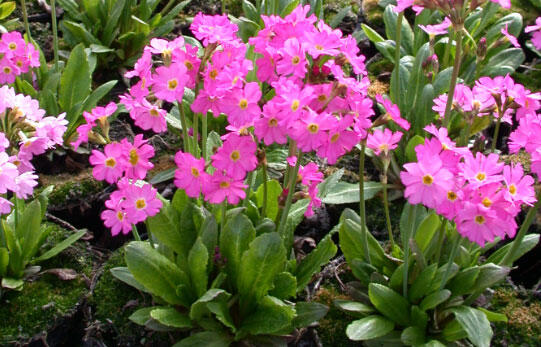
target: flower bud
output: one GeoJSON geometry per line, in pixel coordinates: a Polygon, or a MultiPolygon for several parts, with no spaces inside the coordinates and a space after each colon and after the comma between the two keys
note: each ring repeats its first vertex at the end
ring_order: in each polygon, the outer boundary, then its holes
{"type": "Polygon", "coordinates": [[[482,37],[479,41],[477,46],[477,50],[476,54],[478,59],[481,60],[486,56],[487,48],[487,44],[486,37],[482,37]]]}

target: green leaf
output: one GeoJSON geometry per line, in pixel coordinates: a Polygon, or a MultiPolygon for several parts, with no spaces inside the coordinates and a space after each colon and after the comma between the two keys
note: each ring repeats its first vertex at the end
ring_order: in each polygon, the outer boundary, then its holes
{"type": "Polygon", "coordinates": [[[105,83],[101,85],[90,93],[90,95],[85,99],[83,103],[82,110],[89,111],[95,107],[100,100],[108,94],[111,90],[118,82],[117,80],[113,80],[105,83]]]}
{"type": "Polygon", "coordinates": [[[241,259],[244,253],[248,248],[250,244],[254,239],[256,234],[253,226],[249,218],[242,214],[239,214],[228,220],[220,235],[220,252],[223,257],[227,259],[225,270],[228,276],[228,280],[233,286],[237,286],[237,279],[240,273],[241,259]]]}
{"type": "Polygon", "coordinates": [[[6,247],[0,247],[0,277],[4,277],[5,276],[7,272],[7,268],[9,263],[9,253],[6,247]]]}
{"type": "Polygon", "coordinates": [[[446,287],[452,292],[453,296],[458,296],[473,292],[471,291],[472,288],[477,280],[480,270],[478,266],[462,269],[449,283],[446,287]]]}
{"type": "Polygon", "coordinates": [[[294,233],[297,226],[301,223],[304,218],[304,214],[307,208],[309,203],[309,199],[302,199],[292,204],[287,217],[286,221],[286,225],[282,235],[280,235],[283,240],[284,246],[288,249],[293,246],[294,238],[294,233]]]}
{"type": "Polygon", "coordinates": [[[491,287],[496,284],[504,280],[509,273],[511,268],[496,265],[490,263],[479,266],[480,271],[475,283],[471,289],[472,292],[483,291],[487,288],[491,287]]]}
{"type": "Polygon", "coordinates": [[[299,4],[300,0],[292,0],[294,1],[290,1],[286,7],[284,7],[280,14],[280,15],[282,18],[286,16],[292,12],[299,4]]]}
{"type": "Polygon", "coordinates": [[[434,212],[425,217],[419,226],[415,235],[415,239],[417,244],[421,250],[421,251],[425,252],[436,232],[441,224],[440,218],[434,212]]]}
{"type": "MultiPolygon", "coordinates": [[[[267,192],[266,213],[268,218],[275,220],[278,213],[278,199],[282,192],[281,186],[279,182],[275,180],[268,180],[267,183],[267,192]]],[[[264,199],[264,182],[258,188],[255,194],[256,196],[258,207],[262,207],[264,199]]]]}
{"type": "Polygon", "coordinates": [[[237,283],[241,308],[241,312],[246,313],[262,299],[272,287],[275,276],[283,270],[286,259],[286,251],[283,246],[282,241],[277,232],[263,234],[254,239],[250,244],[248,250],[243,253],[240,265],[237,283]]]}
{"type": "Polygon", "coordinates": [[[148,293],[148,290],[136,280],[135,279],[127,267],[115,267],[110,270],[111,274],[116,278],[121,281],[135,288],[140,291],[148,293]]]}
{"type": "Polygon", "coordinates": [[[279,332],[285,328],[290,326],[295,315],[295,309],[278,299],[271,296],[264,296],[259,302],[259,304],[255,310],[251,311],[241,323],[241,327],[235,339],[239,339],[247,334],[255,335],[266,334],[274,334],[279,332]]]}
{"type": "Polygon", "coordinates": [[[156,308],[154,307],[145,307],[140,309],[139,309],[130,315],[129,319],[133,322],[139,325],[144,326],[151,318],[150,313],[156,308]]]}
{"type": "Polygon", "coordinates": [[[362,22],[361,27],[362,29],[368,38],[368,39],[374,43],[382,42],[386,40],[385,39],[375,31],[375,30],[363,23],[362,22]]]}
{"type": "Polygon", "coordinates": [[[329,23],[329,25],[333,28],[337,28],[343,20],[348,14],[351,10],[351,6],[347,6],[342,8],[333,16],[333,17],[329,23]]]}
{"type": "Polygon", "coordinates": [[[207,270],[207,265],[209,258],[208,250],[207,249],[200,238],[198,237],[188,255],[188,263],[190,275],[193,287],[198,297],[204,294],[207,290],[208,281],[207,270]]]}
{"type": "MultiPolygon", "coordinates": [[[[341,204],[354,203],[359,202],[359,186],[360,185],[346,182],[338,182],[334,188],[322,199],[322,202],[328,204],[341,204]]],[[[374,197],[382,188],[381,183],[377,182],[364,182],[364,197],[366,201],[374,197]]]]}
{"type": "Polygon", "coordinates": [[[118,23],[121,16],[124,11],[129,9],[125,8],[126,0],[117,0],[113,2],[113,5],[109,12],[107,17],[107,21],[103,29],[101,37],[105,46],[110,46],[113,41],[115,36],[118,35],[119,30],[118,23]]]}
{"type": "MultiPolygon", "coordinates": [[[[64,28],[74,37],[75,37],[77,42],[81,42],[80,45],[88,46],[92,44],[102,44],[92,33],[91,34],[83,24],[74,22],[73,21],[63,20],[61,24],[63,28],[64,28]]],[[[78,47],[78,44],[74,49],[78,47]]]]}
{"type": "Polygon", "coordinates": [[[481,311],[486,315],[487,319],[491,322],[503,322],[507,323],[508,321],[508,319],[506,315],[502,313],[493,312],[481,307],[476,308],[481,311]]]}
{"type": "MultiPolygon", "coordinates": [[[[398,14],[394,10],[395,6],[391,5],[387,5],[384,11],[383,17],[387,38],[394,40],[396,37],[397,26],[397,22],[398,14]]],[[[407,54],[414,54],[413,49],[413,40],[414,36],[411,27],[408,22],[406,17],[404,16],[402,23],[401,30],[401,46],[406,50],[407,54]]]]}
{"type": "Polygon", "coordinates": [[[401,337],[401,341],[406,345],[411,346],[411,345],[416,346],[424,343],[425,341],[425,332],[419,328],[418,327],[410,326],[402,331],[401,337]]]}
{"type": "Polygon", "coordinates": [[[14,1],[11,1],[7,2],[0,4],[0,20],[2,20],[9,16],[15,9],[16,7],[16,5],[14,1]]]}
{"type": "Polygon", "coordinates": [[[269,295],[276,297],[280,299],[287,299],[296,295],[297,289],[297,281],[295,277],[291,273],[287,272],[282,272],[277,274],[274,280],[274,285],[273,289],[269,293],[269,295]]]}
{"type": "Polygon", "coordinates": [[[420,308],[425,311],[430,310],[436,307],[447,300],[451,295],[451,291],[447,290],[448,289],[443,289],[443,290],[435,292],[427,296],[422,300],[420,304],[420,308]]]}
{"type": "MultiPolygon", "coordinates": [[[[525,236],[521,241],[521,243],[512,259],[510,259],[510,265],[534,248],[539,242],[540,234],[531,234],[525,236]]],[[[490,255],[486,261],[486,263],[499,263],[504,257],[515,242],[518,242],[518,239],[511,242],[500,248],[490,255]]]]}
{"type": "Polygon", "coordinates": [[[337,170],[329,176],[322,182],[318,184],[318,196],[319,198],[323,198],[327,196],[335,187],[344,173],[344,169],[342,168],[338,170],[337,170]]]}
{"type": "Polygon", "coordinates": [[[415,280],[412,285],[408,293],[409,298],[410,302],[418,302],[421,298],[427,294],[431,284],[433,280],[437,270],[437,264],[432,264],[426,267],[419,275],[415,280]]]}
{"type": "Polygon", "coordinates": [[[300,301],[295,304],[296,315],[292,323],[293,327],[298,328],[306,327],[311,324],[318,321],[324,317],[327,313],[329,309],[328,307],[322,304],[315,302],[308,302],[300,301]]]}
{"type": "Polygon", "coordinates": [[[230,299],[231,295],[224,290],[223,289],[211,288],[196,301],[191,305],[190,311],[189,315],[191,319],[195,321],[199,321],[205,314],[209,312],[207,304],[211,302],[226,302],[230,299]]]}
{"type": "Polygon", "coordinates": [[[10,278],[8,277],[3,277],[1,283],[1,287],[13,290],[20,291],[22,290],[24,285],[24,281],[21,279],[10,278]]]}
{"type": "MultiPolygon", "coordinates": [[[[371,282],[371,277],[372,273],[377,272],[376,268],[370,264],[359,259],[353,259],[348,262],[354,276],[358,279],[366,286],[371,282]]],[[[400,271],[400,265],[394,272],[400,271]]],[[[394,277],[394,273],[390,281],[392,284],[392,278],[394,277]]]]}
{"type": "Polygon", "coordinates": [[[408,142],[405,150],[406,156],[406,160],[409,162],[416,162],[417,160],[417,156],[415,151],[415,147],[419,145],[424,144],[425,140],[424,138],[418,135],[414,135],[408,142]]]}
{"type": "Polygon", "coordinates": [[[433,86],[434,88],[434,94],[436,95],[440,95],[447,92],[449,87],[453,69],[454,68],[450,67],[439,72],[436,76],[434,80],[433,86]]]}
{"type": "MultiPolygon", "coordinates": [[[[60,82],[59,99],[59,103],[63,110],[70,110],[75,105],[86,99],[90,92],[91,80],[91,75],[83,45],[79,43],[72,51],[62,74],[60,82]]],[[[67,117],[70,122],[72,115],[67,114],[67,117]]]]}
{"type": "Polygon", "coordinates": [[[368,340],[373,339],[384,336],[390,332],[394,329],[394,323],[391,321],[381,316],[376,315],[372,315],[352,322],[348,326],[346,330],[346,334],[349,339],[356,341],[368,340]]]}
{"type": "Polygon", "coordinates": [[[320,270],[321,266],[325,265],[337,252],[337,248],[331,237],[324,237],[319,243],[315,249],[310,252],[307,256],[302,259],[295,272],[295,275],[297,279],[297,291],[301,291],[310,281],[313,275],[320,270]]]}
{"type": "Polygon", "coordinates": [[[257,10],[252,3],[247,0],[243,0],[242,3],[242,8],[245,16],[252,21],[256,23],[258,23],[261,19],[259,12],[257,10]]]}
{"type": "Polygon", "coordinates": [[[192,326],[189,317],[179,312],[173,307],[160,307],[154,309],[150,312],[150,316],[161,324],[172,327],[177,328],[189,328],[192,326]]]}
{"type": "Polygon", "coordinates": [[[364,304],[360,302],[340,299],[335,299],[333,302],[335,306],[339,308],[339,309],[355,316],[359,316],[363,317],[375,312],[374,308],[368,305],[364,304]]]}
{"type": "Polygon", "coordinates": [[[489,322],[485,314],[479,310],[466,306],[459,306],[450,309],[455,315],[457,321],[467,334],[468,338],[475,346],[482,347],[489,347],[493,333],[489,322]]]}
{"type": "Polygon", "coordinates": [[[385,316],[402,326],[408,326],[410,323],[410,306],[408,302],[404,297],[393,290],[383,285],[375,283],[370,283],[368,292],[370,299],[375,308],[385,316]]]}
{"type": "Polygon", "coordinates": [[[188,337],[173,345],[173,347],[203,347],[201,346],[210,347],[226,347],[231,344],[232,340],[228,335],[212,331],[205,331],[196,333],[188,337]]]}
{"type": "Polygon", "coordinates": [[[55,256],[70,246],[82,237],[88,231],[84,230],[81,230],[70,236],[54,246],[53,248],[47,251],[41,255],[33,261],[34,263],[49,259],[55,256]]]}
{"type": "Polygon", "coordinates": [[[38,199],[34,199],[31,203],[27,204],[16,229],[16,234],[18,235],[22,250],[22,257],[28,262],[38,250],[40,240],[41,228],[41,207],[38,199]]]}
{"type": "Polygon", "coordinates": [[[521,48],[509,48],[500,52],[489,59],[485,66],[481,71],[480,76],[488,76],[492,77],[502,75],[509,73],[513,73],[518,66],[525,60],[525,56],[521,48]]]}
{"type": "MultiPolygon", "coordinates": [[[[339,232],[339,237],[341,249],[349,264],[355,259],[367,260],[364,253],[363,240],[363,234],[361,230],[361,226],[352,220],[347,218],[341,225],[339,232]]],[[[385,263],[393,267],[393,263],[385,257],[385,254],[383,249],[376,239],[368,231],[367,236],[368,246],[371,260],[373,265],[377,268],[381,268],[385,263]]]]}
{"type": "Polygon", "coordinates": [[[126,247],[126,253],[125,257],[128,268],[136,280],[148,289],[153,294],[160,297],[170,304],[181,305],[189,307],[192,301],[187,298],[179,297],[176,290],[179,285],[184,285],[189,287],[189,280],[186,274],[179,269],[175,264],[152,247],[148,242],[136,241],[132,241],[126,247]]]}

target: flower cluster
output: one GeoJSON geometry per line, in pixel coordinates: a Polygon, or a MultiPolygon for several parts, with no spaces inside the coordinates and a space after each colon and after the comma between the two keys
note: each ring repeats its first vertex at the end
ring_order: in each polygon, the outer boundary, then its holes
{"type": "Polygon", "coordinates": [[[516,153],[523,148],[531,155],[531,166],[530,170],[539,177],[541,177],[541,115],[530,114],[519,119],[519,123],[515,131],[510,134],[508,146],[511,153],[516,153]]]}
{"type": "Polygon", "coordinates": [[[117,106],[114,102],[110,102],[108,105],[95,107],[91,112],[84,111],[83,116],[86,122],[78,127],[76,130],[77,134],[77,139],[71,143],[71,144],[75,150],[83,143],[88,142],[90,137],[95,142],[99,144],[103,144],[107,143],[109,128],[108,118],[117,111],[117,106]],[[101,134],[93,129],[98,126],[101,130],[101,134]]]}
{"type": "Polygon", "coordinates": [[[525,29],[525,33],[528,33],[533,32],[531,42],[532,40],[532,43],[536,49],[541,50],[541,17],[537,17],[535,25],[527,26],[525,29]]]}
{"type": "Polygon", "coordinates": [[[532,177],[524,174],[521,164],[503,165],[496,154],[486,156],[481,153],[472,154],[468,148],[458,147],[447,137],[447,129],[443,128],[438,129],[432,125],[424,129],[434,136],[415,148],[419,162],[404,164],[405,171],[401,172],[401,179],[406,188],[405,196],[411,204],[421,203],[427,207],[435,209],[438,213],[455,222],[459,233],[483,247],[486,241],[491,242],[497,237],[514,236],[517,228],[515,217],[520,212],[522,204],[531,205],[536,201],[532,177]]]}
{"type": "MultiPolygon", "coordinates": [[[[19,199],[25,199],[32,195],[33,189],[37,184],[37,177],[34,173],[34,168],[31,161],[35,155],[39,155],[54,147],[63,143],[63,135],[67,128],[68,123],[64,118],[64,113],[57,117],[45,116],[45,111],[39,108],[38,101],[22,94],[16,94],[13,88],[4,85],[0,90],[0,118],[1,122],[0,141],[0,194],[5,194],[9,191],[13,192],[19,199]]],[[[0,196],[0,214],[10,213],[12,203],[0,196]]]]}
{"type": "Polygon", "coordinates": [[[14,31],[2,34],[0,41],[0,84],[9,84],[13,83],[18,75],[28,72],[30,67],[40,67],[39,53],[32,44],[27,44],[19,32],[14,31]]]}
{"type": "MultiPolygon", "coordinates": [[[[394,9],[395,12],[401,12],[410,7],[418,14],[425,9],[434,10],[439,10],[448,15],[454,12],[456,17],[456,8],[461,8],[465,5],[463,1],[458,1],[454,0],[450,1],[443,1],[439,0],[435,1],[431,0],[397,0],[397,5],[394,9]]],[[[511,9],[511,0],[489,0],[492,2],[498,4],[502,7],[507,9],[511,9]]]]}
{"type": "MultiPolygon", "coordinates": [[[[510,75],[493,77],[482,77],[476,81],[475,85],[471,90],[468,86],[461,84],[457,84],[454,92],[452,108],[460,113],[470,117],[492,115],[496,118],[501,118],[502,121],[512,124],[512,119],[513,113],[518,120],[527,115],[534,115],[541,107],[540,101],[541,93],[533,93],[522,85],[514,82],[510,75]]],[[[447,94],[443,94],[434,100],[433,110],[439,113],[440,117],[444,116],[446,103],[448,98],[447,94]]]]}

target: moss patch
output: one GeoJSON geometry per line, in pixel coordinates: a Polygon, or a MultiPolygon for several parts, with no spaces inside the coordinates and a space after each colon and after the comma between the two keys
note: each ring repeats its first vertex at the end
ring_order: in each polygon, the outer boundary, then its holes
{"type": "Polygon", "coordinates": [[[500,322],[495,324],[495,334],[493,340],[493,346],[537,346],[541,345],[541,302],[528,294],[518,292],[515,289],[503,287],[496,290],[493,297],[491,309],[504,314],[508,317],[508,322],[504,323],[500,322]]]}
{"type": "Polygon", "coordinates": [[[64,206],[72,204],[79,204],[89,196],[98,192],[104,187],[104,183],[93,178],[90,170],[86,170],[76,175],[63,174],[51,176],[43,175],[40,178],[40,182],[42,186],[54,185],[54,188],[52,192],[49,196],[49,204],[53,206],[64,206]]]}
{"type": "Polygon", "coordinates": [[[383,15],[384,9],[378,5],[379,0],[366,0],[362,2],[362,7],[363,13],[368,24],[373,27],[383,27],[383,15]]]}
{"type": "MultiPolygon", "coordinates": [[[[91,276],[92,266],[92,257],[86,252],[84,243],[80,242],[69,248],[54,258],[39,264],[43,270],[54,268],[67,268],[74,269],[79,275],[76,280],[64,281],[51,274],[44,274],[32,282],[26,282],[21,292],[7,291],[0,300],[0,321],[0,344],[19,342],[24,342],[43,331],[48,330],[60,323],[62,317],[72,314],[78,304],[84,297],[88,291],[85,279],[91,276]]],[[[69,232],[55,225],[43,249],[48,249],[52,245],[65,238],[69,232]]]]}

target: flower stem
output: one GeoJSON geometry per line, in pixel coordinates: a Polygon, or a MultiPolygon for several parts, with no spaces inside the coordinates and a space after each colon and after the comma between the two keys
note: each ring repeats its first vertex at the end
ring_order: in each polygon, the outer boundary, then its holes
{"type": "MultiPolygon", "coordinates": [[[[290,175],[288,185],[287,184],[288,189],[288,193],[285,205],[281,213],[280,220],[278,225],[277,232],[279,233],[283,240],[286,240],[286,235],[284,235],[285,231],[285,225],[287,221],[288,214],[292,203],[292,199],[295,189],[298,174],[299,170],[302,153],[298,150],[298,155],[295,167],[294,167],[293,171],[290,175]]],[[[290,246],[286,244],[286,248],[290,246]]]]}
{"type": "Polygon", "coordinates": [[[499,115],[498,119],[497,120],[493,137],[493,140],[491,146],[491,153],[494,153],[495,150],[498,137],[501,123],[502,115],[499,115]]]}
{"type": "Polygon", "coordinates": [[[443,60],[442,70],[448,67],[449,63],[450,50],[452,41],[453,41],[453,32],[450,32],[449,35],[448,39],[449,39],[448,43],[445,47],[444,55],[443,60]]]}
{"type": "Polygon", "coordinates": [[[504,257],[500,262],[500,265],[507,266],[511,266],[513,261],[526,234],[535,217],[536,213],[541,206],[541,191],[537,197],[537,201],[534,206],[531,207],[515,238],[515,239],[509,250],[504,257]]]}
{"type": "Polygon", "coordinates": [[[394,240],[391,222],[389,208],[387,189],[387,167],[384,166],[384,172],[382,178],[381,176],[381,181],[383,188],[383,198],[386,221],[387,228],[391,245],[391,253],[393,249],[394,250],[395,241],[394,240]]]}
{"type": "Polygon", "coordinates": [[[188,152],[191,153],[190,148],[190,139],[188,133],[187,123],[185,114],[182,103],[175,102],[179,110],[180,117],[182,130],[183,138],[183,142],[184,152],[188,152]]]}
{"type": "Polygon", "coordinates": [[[134,238],[135,241],[141,241],[141,239],[136,226],[135,224],[132,224],[132,234],[134,238]]]}
{"type": "Polygon", "coordinates": [[[266,217],[267,209],[268,186],[267,182],[268,180],[267,165],[265,160],[262,164],[263,183],[263,202],[262,206],[261,217],[264,218],[266,217]]]}
{"type": "Polygon", "coordinates": [[[227,205],[227,201],[225,198],[221,205],[221,222],[220,220],[221,228],[221,232],[223,232],[225,226],[226,220],[227,205]]]}
{"type": "Polygon", "coordinates": [[[361,145],[361,149],[359,167],[359,205],[360,211],[361,223],[363,242],[363,246],[366,260],[369,264],[371,263],[368,245],[368,239],[367,235],[368,231],[366,225],[366,213],[365,209],[364,188],[364,174],[365,158],[366,142],[364,139],[361,145]]]}
{"type": "Polygon", "coordinates": [[[454,63],[452,73],[449,90],[444,117],[444,126],[448,126],[450,119],[450,113],[453,102],[455,88],[460,68],[462,51],[462,39],[463,37],[462,30],[458,30],[460,31],[456,31],[456,47],[454,63]]]}
{"type": "Polygon", "coordinates": [[[206,150],[207,144],[207,113],[203,113],[205,114],[202,114],[202,155],[206,162],[208,158],[207,157],[207,148],[206,150]]]}
{"type": "Polygon", "coordinates": [[[417,209],[416,204],[411,210],[408,216],[408,226],[407,231],[401,234],[402,238],[402,243],[404,250],[404,259],[403,280],[403,296],[407,297],[408,289],[408,285],[409,253],[409,241],[414,231],[417,209]]]}
{"type": "Polygon", "coordinates": [[[396,74],[395,84],[397,89],[393,88],[396,92],[394,94],[394,103],[400,107],[400,59],[401,37],[401,31],[404,14],[403,11],[398,14],[396,30],[395,43],[395,57],[394,66],[396,74]]]}
{"type": "Polygon", "coordinates": [[[444,287],[450,274],[452,266],[458,252],[459,246],[462,240],[459,234],[457,237],[453,244],[451,251],[442,281],[440,284],[439,291],[441,291],[444,287]]]}
{"type": "Polygon", "coordinates": [[[254,172],[256,171],[250,171],[247,176],[247,187],[245,191],[245,194],[246,196],[243,202],[243,206],[246,207],[248,207],[249,195],[253,185],[254,179],[254,172]]]}
{"type": "Polygon", "coordinates": [[[21,7],[22,11],[25,30],[28,40],[30,43],[32,41],[31,36],[28,19],[28,16],[26,6],[26,2],[25,0],[21,0],[21,7]]]}
{"type": "Polygon", "coordinates": [[[437,245],[436,252],[436,258],[435,264],[439,264],[440,259],[441,255],[441,250],[443,246],[443,242],[445,238],[447,219],[443,218],[443,222],[441,224],[440,230],[439,232],[437,245]]]}
{"type": "Polygon", "coordinates": [[[56,9],[55,0],[51,0],[51,16],[52,22],[53,40],[53,44],[54,62],[55,70],[58,71],[58,65],[59,59],[58,50],[59,52],[58,43],[57,21],[56,14],[56,9]]]}
{"type": "Polygon", "coordinates": [[[199,119],[198,115],[200,114],[194,112],[193,115],[193,120],[192,124],[193,128],[193,138],[192,142],[194,155],[196,158],[200,158],[200,153],[198,145],[199,129],[199,119]]]}

